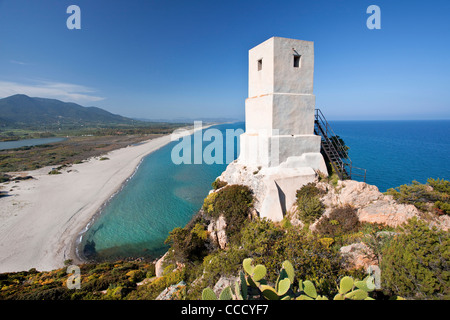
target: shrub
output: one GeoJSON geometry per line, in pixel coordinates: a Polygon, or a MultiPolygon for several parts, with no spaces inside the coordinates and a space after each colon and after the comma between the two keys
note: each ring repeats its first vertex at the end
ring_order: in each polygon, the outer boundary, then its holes
{"type": "Polygon", "coordinates": [[[439,215],[440,214],[445,214],[450,215],[450,203],[446,202],[438,201],[436,201],[434,205],[435,208],[439,215]]]}
{"type": "Polygon", "coordinates": [[[241,185],[227,185],[227,186],[214,193],[211,194],[206,198],[203,206],[204,210],[214,218],[219,218],[220,215],[223,215],[227,224],[226,231],[227,236],[230,241],[235,241],[234,237],[239,235],[239,231],[249,216],[249,210],[253,203],[253,197],[252,192],[249,187],[241,185]]]}
{"type": "Polygon", "coordinates": [[[311,223],[321,217],[325,209],[324,205],[318,197],[314,197],[310,198],[302,198],[297,201],[298,211],[298,216],[300,220],[306,223],[311,223]]]}
{"type": "Polygon", "coordinates": [[[177,261],[182,262],[199,260],[205,255],[207,251],[205,246],[205,242],[207,239],[207,232],[204,226],[200,224],[196,224],[193,228],[187,228],[189,227],[181,228],[177,227],[172,230],[164,243],[170,243],[173,251],[173,258],[177,261]]]}
{"type": "MultiPolygon", "coordinates": [[[[228,286],[223,289],[218,297],[212,289],[206,287],[202,292],[202,300],[261,300],[265,299],[270,300],[330,300],[325,296],[319,295],[313,282],[309,280],[296,279],[294,267],[288,259],[284,261],[274,286],[268,285],[266,280],[267,270],[265,266],[261,264],[253,266],[253,258],[246,258],[242,263],[245,274],[241,271],[239,274],[239,280],[235,282],[234,286],[228,286]]],[[[362,280],[353,279],[352,277],[346,276],[341,279],[337,288],[338,292],[332,300],[376,300],[369,295],[376,295],[376,288],[374,276],[369,275],[362,280]]],[[[391,297],[395,300],[404,300],[403,298],[397,297],[391,297]]]]}
{"type": "Polygon", "coordinates": [[[330,237],[335,237],[343,235],[343,234],[356,232],[359,230],[360,224],[356,213],[356,209],[348,205],[345,206],[336,208],[331,211],[328,217],[324,216],[316,225],[316,232],[323,235],[330,237]]]}
{"type": "Polygon", "coordinates": [[[318,196],[322,194],[322,191],[318,188],[316,187],[316,183],[311,182],[303,186],[298,190],[297,189],[296,196],[298,200],[298,198],[307,197],[313,197],[318,196]]]}
{"type": "Polygon", "coordinates": [[[436,211],[441,214],[450,214],[450,181],[442,179],[436,179],[429,178],[426,184],[422,184],[414,180],[411,185],[403,185],[393,189],[388,189],[385,194],[392,195],[394,199],[400,203],[411,204],[423,211],[427,211],[433,208],[437,209],[436,211]]]}
{"type": "Polygon", "coordinates": [[[312,223],[322,215],[325,209],[325,207],[321,201],[319,197],[322,192],[316,187],[315,183],[309,183],[304,185],[301,189],[297,190],[296,196],[297,200],[298,216],[300,220],[306,223],[312,223]]]}
{"type": "Polygon", "coordinates": [[[0,173],[0,183],[1,183],[5,182],[10,181],[11,176],[7,175],[9,174],[0,173]]]}
{"type": "Polygon", "coordinates": [[[450,239],[449,232],[439,231],[426,225],[426,223],[414,218],[401,230],[403,232],[395,238],[383,251],[381,266],[382,287],[391,292],[410,298],[423,299],[450,298],[450,239]]]}
{"type": "Polygon", "coordinates": [[[218,194],[217,192],[212,192],[204,199],[203,208],[203,210],[207,213],[212,214],[214,211],[214,203],[216,198],[218,194]]]}
{"type": "Polygon", "coordinates": [[[335,291],[335,282],[343,270],[341,266],[342,259],[339,253],[334,250],[327,244],[323,244],[321,240],[311,234],[292,228],[285,230],[272,222],[265,219],[258,219],[248,224],[242,232],[241,245],[243,253],[254,259],[256,263],[264,264],[267,268],[269,276],[267,280],[273,282],[277,280],[270,275],[275,275],[281,264],[285,259],[291,260],[296,270],[296,277],[306,279],[316,280],[318,285],[324,292],[331,293],[335,291]]]}
{"type": "Polygon", "coordinates": [[[437,179],[429,178],[427,181],[427,182],[435,191],[447,194],[448,196],[450,193],[450,181],[449,181],[442,179],[437,179]]]}
{"type": "Polygon", "coordinates": [[[166,275],[156,279],[152,282],[148,284],[139,287],[134,291],[129,294],[125,299],[134,300],[153,300],[165,289],[170,286],[178,283],[184,279],[184,270],[176,270],[166,275]]]}
{"type": "MultiPolygon", "coordinates": [[[[296,271],[295,276],[300,279],[309,279],[316,282],[319,289],[323,292],[329,294],[335,292],[335,285],[339,276],[342,274],[343,270],[341,267],[342,263],[342,258],[340,254],[325,245],[316,237],[306,233],[295,230],[290,230],[285,233],[283,237],[276,241],[269,251],[269,255],[261,259],[255,259],[259,263],[266,264],[269,274],[275,274],[277,269],[280,267],[280,263],[286,259],[291,261],[296,271]]],[[[268,278],[269,282],[277,279],[268,278]]]]}
{"type": "Polygon", "coordinates": [[[219,179],[218,177],[212,184],[213,189],[216,190],[226,186],[228,183],[219,179]]]}

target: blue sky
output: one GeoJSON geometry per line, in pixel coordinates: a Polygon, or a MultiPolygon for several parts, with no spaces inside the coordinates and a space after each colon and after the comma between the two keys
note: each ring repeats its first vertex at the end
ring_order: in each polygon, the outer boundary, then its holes
{"type": "Polygon", "coordinates": [[[204,117],[243,117],[248,77],[248,50],[273,36],[315,41],[315,84],[316,106],[324,111],[327,118],[336,120],[417,119],[450,119],[450,1],[318,0],[311,1],[193,0],[69,0],[0,0],[0,98],[18,93],[76,102],[86,106],[97,106],[126,116],[147,118],[204,117]],[[67,30],[67,7],[73,3],[81,8],[81,30],[67,30]],[[366,8],[373,3],[381,8],[381,30],[368,30],[366,8]]]}

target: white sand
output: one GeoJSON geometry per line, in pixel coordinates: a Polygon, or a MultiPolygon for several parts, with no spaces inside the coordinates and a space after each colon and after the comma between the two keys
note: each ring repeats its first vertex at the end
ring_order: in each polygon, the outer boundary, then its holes
{"type": "Polygon", "coordinates": [[[12,196],[0,198],[0,273],[5,272],[25,271],[34,268],[40,271],[48,271],[62,267],[67,259],[75,259],[74,252],[74,243],[77,236],[85,227],[103,203],[109,199],[133,173],[143,157],[169,143],[171,138],[169,134],[135,146],[130,146],[112,151],[107,154],[108,160],[101,161],[96,157],[80,164],[76,164],[61,171],[60,175],[49,175],[50,167],[27,172],[36,179],[16,182],[3,183],[3,190],[14,190],[8,193],[12,196]]]}

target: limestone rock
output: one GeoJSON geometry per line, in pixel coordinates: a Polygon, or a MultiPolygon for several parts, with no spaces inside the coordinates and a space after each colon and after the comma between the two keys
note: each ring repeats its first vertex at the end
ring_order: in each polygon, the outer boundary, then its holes
{"type": "Polygon", "coordinates": [[[373,254],[370,248],[364,243],[360,242],[361,243],[356,243],[346,246],[340,248],[341,253],[346,260],[346,267],[349,269],[357,269],[362,268],[366,269],[372,265],[378,265],[377,260],[373,258],[373,254]]]}
{"type": "Polygon", "coordinates": [[[155,267],[155,273],[156,277],[161,277],[163,274],[164,269],[163,266],[164,260],[168,254],[168,252],[165,254],[156,262],[155,267]]]}
{"type": "Polygon", "coordinates": [[[228,243],[228,239],[226,233],[226,229],[227,225],[225,219],[223,215],[220,215],[218,219],[216,220],[212,220],[208,226],[207,231],[208,231],[210,240],[215,244],[221,249],[225,249],[226,248],[228,243]]]}
{"type": "Polygon", "coordinates": [[[450,217],[445,215],[439,217],[429,214],[425,214],[412,205],[398,203],[389,195],[385,195],[380,192],[377,187],[366,183],[350,180],[339,181],[336,189],[327,183],[323,182],[318,183],[317,187],[327,192],[321,199],[327,209],[348,204],[356,208],[359,221],[364,222],[385,224],[392,227],[396,227],[406,222],[413,217],[426,220],[432,225],[444,230],[450,230],[450,217]]]}
{"type": "Polygon", "coordinates": [[[180,281],[180,282],[174,285],[172,285],[163,290],[156,298],[155,300],[172,300],[172,296],[183,287],[187,285],[186,284],[184,281],[180,281]]]}
{"type": "Polygon", "coordinates": [[[232,288],[234,288],[235,282],[237,282],[239,278],[237,277],[231,277],[221,276],[220,278],[215,285],[213,289],[213,290],[216,294],[216,295],[218,298],[223,289],[229,286],[232,288]]]}

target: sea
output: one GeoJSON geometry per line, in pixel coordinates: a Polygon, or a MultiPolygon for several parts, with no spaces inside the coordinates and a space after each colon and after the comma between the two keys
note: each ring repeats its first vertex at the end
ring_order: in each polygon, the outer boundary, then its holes
{"type": "MultiPolygon", "coordinates": [[[[80,257],[93,261],[109,261],[132,257],[158,258],[168,250],[168,244],[164,242],[173,228],[185,226],[201,207],[204,199],[212,188],[211,183],[226,169],[227,163],[197,164],[175,164],[171,157],[172,151],[180,142],[174,141],[144,158],[135,172],[122,187],[99,211],[79,237],[77,249],[80,257]]],[[[353,166],[366,169],[366,182],[377,186],[381,192],[416,180],[425,184],[428,178],[439,178],[450,179],[450,120],[438,120],[434,121],[329,121],[333,131],[343,139],[346,145],[350,147],[349,153],[353,166]]],[[[228,152],[234,160],[238,155],[238,138],[223,144],[223,156],[228,152]]],[[[223,124],[212,127],[225,135],[228,130],[244,130],[245,126],[243,122],[223,124]]],[[[204,141],[202,146],[204,150],[214,142],[204,141]]],[[[194,138],[190,142],[194,151],[194,138]]],[[[362,176],[354,179],[362,181],[362,176]]]]}

